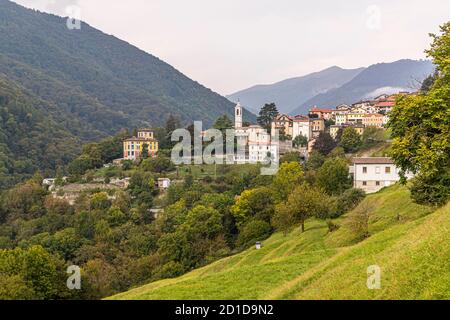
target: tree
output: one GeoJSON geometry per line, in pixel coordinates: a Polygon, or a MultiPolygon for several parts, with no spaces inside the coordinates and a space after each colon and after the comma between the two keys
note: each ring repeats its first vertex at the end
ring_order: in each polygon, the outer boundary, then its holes
{"type": "Polygon", "coordinates": [[[328,197],[319,188],[311,187],[305,183],[296,188],[289,196],[287,202],[277,205],[274,220],[274,226],[279,229],[286,231],[296,223],[300,223],[302,232],[305,232],[305,221],[309,218],[314,216],[322,218],[327,217],[329,209],[328,205],[329,201],[328,197]]]}
{"type": "Polygon", "coordinates": [[[219,130],[224,134],[227,129],[229,129],[233,128],[233,122],[229,119],[227,115],[223,115],[219,117],[218,117],[215,122],[213,126],[214,129],[218,129],[219,130]]]}
{"type": "Polygon", "coordinates": [[[258,124],[269,132],[271,131],[271,123],[273,120],[279,113],[275,104],[276,103],[272,103],[268,104],[265,104],[260,111],[257,120],[258,124]]]}
{"type": "Polygon", "coordinates": [[[280,157],[280,163],[293,162],[300,162],[301,160],[301,156],[299,152],[298,152],[292,151],[294,152],[289,152],[284,154],[284,155],[280,157]]]}
{"type": "Polygon", "coordinates": [[[253,244],[257,241],[263,240],[269,237],[272,231],[272,229],[268,222],[256,219],[254,219],[249,221],[242,227],[237,239],[236,245],[239,247],[247,245],[253,244]]]}
{"type": "Polygon", "coordinates": [[[171,148],[177,142],[172,142],[171,139],[172,134],[176,129],[181,128],[181,124],[179,119],[173,115],[171,113],[166,121],[165,128],[165,133],[166,133],[164,141],[162,141],[162,147],[165,148],[171,148]]]}
{"type": "Polygon", "coordinates": [[[392,156],[397,166],[401,168],[402,182],[406,182],[405,173],[410,172],[416,174],[411,191],[413,199],[418,203],[424,204],[443,205],[450,199],[450,79],[450,22],[446,22],[441,28],[441,35],[432,35],[433,41],[430,49],[426,51],[433,60],[438,72],[435,80],[428,92],[424,92],[417,95],[406,95],[398,97],[396,104],[390,115],[390,121],[388,125],[392,132],[392,156]]]}
{"type": "Polygon", "coordinates": [[[357,151],[361,145],[361,137],[354,127],[348,127],[344,129],[339,145],[348,153],[352,153],[357,151]]]}
{"type": "Polygon", "coordinates": [[[140,165],[140,166],[144,171],[148,171],[156,173],[160,173],[167,172],[175,170],[175,165],[174,165],[169,157],[161,156],[157,156],[159,157],[145,159],[140,165]]]}
{"type": "Polygon", "coordinates": [[[304,176],[304,172],[299,162],[286,162],[281,164],[280,168],[275,177],[273,183],[273,188],[278,200],[285,200],[288,196],[301,182],[304,176]]]}
{"type": "Polygon", "coordinates": [[[323,164],[325,161],[325,156],[323,155],[319,152],[315,150],[313,150],[310,155],[308,159],[306,164],[306,168],[309,170],[316,170],[320,168],[323,164]]]}
{"type": "Polygon", "coordinates": [[[349,173],[349,169],[347,161],[343,158],[333,158],[326,160],[322,167],[317,171],[316,179],[318,186],[324,189],[327,194],[331,195],[339,195],[352,186],[352,182],[349,173]]]}
{"type": "Polygon", "coordinates": [[[144,143],[142,149],[141,159],[147,159],[149,156],[149,147],[147,143],[144,143]]]}
{"type": "Polygon", "coordinates": [[[317,138],[314,143],[313,150],[314,150],[325,156],[326,156],[336,147],[336,143],[329,133],[325,132],[320,132],[318,137],[317,138]]]}
{"type": "Polygon", "coordinates": [[[420,91],[423,93],[427,93],[430,91],[439,75],[437,71],[437,70],[432,74],[430,75],[426,78],[422,82],[420,91]]]}
{"type": "Polygon", "coordinates": [[[366,127],[364,131],[361,138],[362,146],[367,147],[369,147],[374,144],[385,141],[386,140],[385,136],[385,132],[383,129],[375,127],[366,127]]]}
{"type": "Polygon", "coordinates": [[[240,195],[235,204],[231,208],[231,212],[236,220],[236,224],[239,228],[243,226],[247,221],[253,218],[256,218],[263,221],[269,222],[274,212],[274,198],[272,190],[266,187],[262,187],[254,189],[246,190],[240,195]]]}
{"type": "Polygon", "coordinates": [[[293,141],[293,146],[297,148],[300,147],[307,147],[308,143],[308,141],[307,137],[300,134],[301,135],[296,136],[293,141]]]}

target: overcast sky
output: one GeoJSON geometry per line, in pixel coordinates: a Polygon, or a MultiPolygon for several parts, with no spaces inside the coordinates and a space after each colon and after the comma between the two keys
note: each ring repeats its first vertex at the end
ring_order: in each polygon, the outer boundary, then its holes
{"type": "Polygon", "coordinates": [[[312,0],[67,0],[14,0],[22,5],[65,16],[67,6],[76,5],[80,7],[82,20],[106,33],[114,35],[162,59],[193,79],[222,94],[229,94],[256,84],[271,83],[288,78],[302,75],[336,65],[346,68],[355,68],[381,62],[390,62],[404,58],[426,58],[423,52],[429,45],[428,33],[439,31],[438,26],[449,20],[450,6],[447,0],[312,0]]]}

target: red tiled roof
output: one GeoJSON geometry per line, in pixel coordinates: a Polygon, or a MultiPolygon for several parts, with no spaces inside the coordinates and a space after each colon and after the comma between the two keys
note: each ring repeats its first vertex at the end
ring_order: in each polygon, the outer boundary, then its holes
{"type": "Polygon", "coordinates": [[[310,120],[308,116],[300,115],[298,115],[294,117],[294,121],[298,121],[296,122],[303,121],[308,121],[310,120]]]}
{"type": "Polygon", "coordinates": [[[382,101],[384,102],[380,102],[376,104],[376,107],[391,107],[395,106],[395,101],[382,101]]]}
{"type": "Polygon", "coordinates": [[[330,113],[334,110],[330,109],[321,109],[316,107],[312,107],[314,108],[310,109],[310,112],[315,112],[330,113]]]}

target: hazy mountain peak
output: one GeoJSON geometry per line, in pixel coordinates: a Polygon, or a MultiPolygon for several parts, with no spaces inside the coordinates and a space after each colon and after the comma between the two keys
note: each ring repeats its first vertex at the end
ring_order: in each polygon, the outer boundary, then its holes
{"type": "Polygon", "coordinates": [[[323,70],[303,76],[291,78],[271,84],[257,85],[227,96],[232,101],[237,101],[239,98],[242,104],[255,113],[259,112],[259,109],[266,103],[271,102],[275,102],[280,112],[288,113],[300,103],[309,99],[319,94],[338,87],[351,80],[363,70],[363,68],[355,69],[344,69],[337,66],[333,66],[323,70]]]}
{"type": "Polygon", "coordinates": [[[434,72],[434,66],[431,61],[425,60],[419,60],[404,59],[389,63],[384,62],[372,65],[365,69],[348,82],[339,87],[317,95],[302,103],[299,103],[299,107],[293,110],[291,114],[299,114],[306,113],[310,107],[315,105],[319,107],[334,107],[342,103],[350,104],[361,100],[377,96],[383,93],[389,94],[396,93],[400,91],[415,91],[419,88],[421,83],[426,77],[434,72]]]}

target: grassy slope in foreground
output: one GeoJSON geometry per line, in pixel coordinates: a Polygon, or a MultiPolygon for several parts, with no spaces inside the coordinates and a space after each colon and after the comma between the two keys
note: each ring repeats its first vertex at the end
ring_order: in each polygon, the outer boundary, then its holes
{"type": "Polygon", "coordinates": [[[406,187],[394,186],[367,197],[361,205],[370,205],[371,214],[369,229],[372,237],[360,242],[350,236],[346,216],[340,219],[341,229],[329,235],[325,223],[318,221],[308,221],[306,233],[302,234],[296,229],[287,236],[277,233],[264,242],[264,248],[258,251],[251,249],[237,255],[223,259],[205,267],[193,271],[179,278],[155,282],[112,297],[112,299],[429,299],[450,299],[450,204],[431,214],[429,208],[416,205],[411,202],[406,187]],[[376,264],[382,268],[381,290],[368,290],[366,286],[367,276],[367,267],[376,264]]]}

